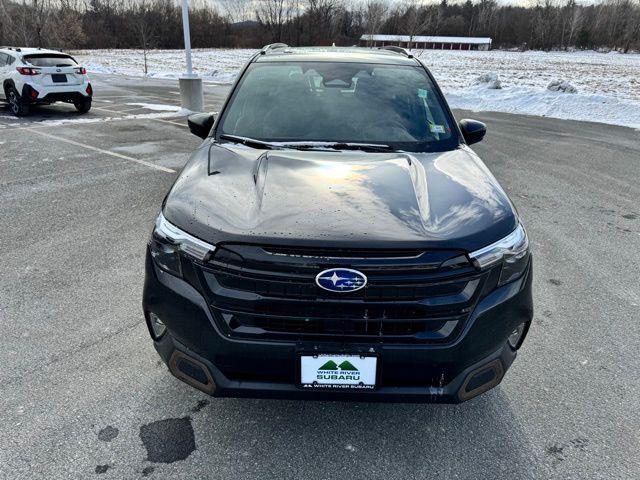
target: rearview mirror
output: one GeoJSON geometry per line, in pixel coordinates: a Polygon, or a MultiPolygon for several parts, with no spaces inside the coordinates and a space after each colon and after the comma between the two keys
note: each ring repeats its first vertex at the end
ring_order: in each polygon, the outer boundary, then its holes
{"type": "Polygon", "coordinates": [[[479,121],[474,120],[470,119],[462,119],[459,123],[460,129],[467,144],[470,145],[481,141],[485,135],[487,129],[485,124],[479,121]]]}
{"type": "Polygon", "coordinates": [[[203,139],[207,137],[214,123],[215,118],[213,114],[209,113],[199,113],[188,116],[188,125],[191,132],[195,135],[203,139]]]}

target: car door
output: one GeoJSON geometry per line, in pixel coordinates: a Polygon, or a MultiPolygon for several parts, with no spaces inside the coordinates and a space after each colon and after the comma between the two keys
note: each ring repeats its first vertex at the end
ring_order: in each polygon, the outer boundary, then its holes
{"type": "MultiPolygon", "coordinates": [[[[8,69],[7,64],[9,60],[9,55],[0,52],[0,87],[1,87],[5,79],[8,75],[8,69]]],[[[5,99],[5,95],[4,88],[0,88],[0,99],[5,99]]]]}

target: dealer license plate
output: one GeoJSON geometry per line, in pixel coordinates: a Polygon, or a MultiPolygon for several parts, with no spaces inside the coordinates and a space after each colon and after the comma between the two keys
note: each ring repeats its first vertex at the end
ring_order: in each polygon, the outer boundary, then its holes
{"type": "Polygon", "coordinates": [[[300,355],[300,386],[304,388],[343,389],[376,389],[377,357],[373,356],[353,355],[345,355],[320,354],[316,355],[300,355]]]}

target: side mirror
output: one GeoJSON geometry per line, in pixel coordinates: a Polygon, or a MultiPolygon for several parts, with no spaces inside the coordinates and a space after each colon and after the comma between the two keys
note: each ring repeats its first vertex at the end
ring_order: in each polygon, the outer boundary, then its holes
{"type": "Polygon", "coordinates": [[[213,114],[209,113],[196,113],[188,116],[188,126],[191,132],[195,135],[203,139],[205,139],[209,134],[214,123],[215,118],[213,114]]]}
{"type": "Polygon", "coordinates": [[[485,124],[479,121],[474,120],[470,119],[463,119],[459,121],[459,127],[467,144],[470,145],[481,141],[485,135],[487,129],[485,124]]]}

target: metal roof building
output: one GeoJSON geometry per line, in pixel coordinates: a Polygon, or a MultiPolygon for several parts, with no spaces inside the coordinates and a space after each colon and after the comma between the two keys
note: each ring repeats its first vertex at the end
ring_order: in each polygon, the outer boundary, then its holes
{"type": "Polygon", "coordinates": [[[489,50],[492,42],[491,38],[485,37],[465,37],[443,36],[421,36],[372,34],[363,34],[360,39],[360,45],[374,47],[389,45],[393,45],[406,48],[425,49],[478,50],[489,50]]]}

